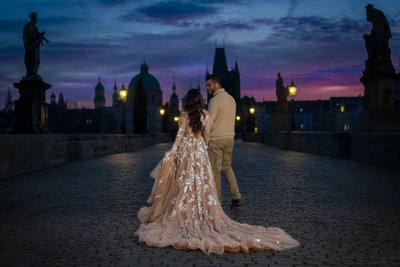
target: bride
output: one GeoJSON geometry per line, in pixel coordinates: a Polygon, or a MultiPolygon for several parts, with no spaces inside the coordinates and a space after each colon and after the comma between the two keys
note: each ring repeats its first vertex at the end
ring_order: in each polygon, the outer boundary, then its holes
{"type": "Polygon", "coordinates": [[[282,250],[298,246],[299,242],[294,239],[282,229],[275,227],[265,227],[239,223],[229,218],[224,212],[219,202],[212,171],[207,151],[207,145],[210,131],[209,114],[204,108],[202,97],[199,91],[195,89],[190,89],[187,94],[187,102],[180,116],[180,126],[172,148],[166,152],[163,158],[150,174],[155,179],[151,193],[147,201],[150,206],[141,208],[138,213],[138,217],[141,223],[140,227],[135,233],[140,241],[150,246],[159,247],[167,247],[171,246],[177,249],[190,250],[198,249],[208,254],[212,253],[221,254],[225,252],[246,252],[250,250],[282,250]]]}

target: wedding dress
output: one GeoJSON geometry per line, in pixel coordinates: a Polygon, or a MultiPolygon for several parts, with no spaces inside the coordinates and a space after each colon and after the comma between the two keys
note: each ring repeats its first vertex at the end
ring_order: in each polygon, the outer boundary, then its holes
{"type": "MultiPolygon", "coordinates": [[[[206,143],[200,133],[197,135],[192,132],[188,122],[188,115],[182,111],[180,126],[172,149],[167,153],[150,174],[155,179],[151,194],[147,201],[151,207],[144,207],[139,210],[138,215],[141,225],[135,233],[138,237],[139,242],[143,242],[149,246],[160,247],[173,247],[177,249],[190,250],[198,249],[208,254],[212,253],[221,254],[225,252],[246,252],[250,250],[281,250],[295,247],[300,244],[283,230],[276,227],[265,227],[239,223],[229,218],[224,212],[218,200],[212,170],[208,156],[206,143]]],[[[204,127],[209,115],[202,116],[202,123],[204,127]]]]}

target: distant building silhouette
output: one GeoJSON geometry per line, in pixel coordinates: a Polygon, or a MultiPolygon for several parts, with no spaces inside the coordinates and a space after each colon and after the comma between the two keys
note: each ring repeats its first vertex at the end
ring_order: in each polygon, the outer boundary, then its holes
{"type": "Polygon", "coordinates": [[[119,99],[119,94],[117,84],[115,79],[114,83],[113,92],[112,98],[113,104],[112,104],[114,107],[118,105],[119,99]]]}
{"type": "Polygon", "coordinates": [[[130,132],[129,128],[133,129],[134,132],[149,132],[147,133],[161,132],[162,122],[159,111],[163,104],[162,105],[163,94],[159,82],[153,75],[149,73],[149,66],[144,62],[140,67],[140,73],[134,76],[129,83],[128,92],[128,96],[126,105],[127,119],[127,131],[130,132]],[[144,127],[145,129],[135,129],[135,126],[140,128],[144,127]],[[138,119],[141,121],[134,121],[138,119]]]}
{"type": "Polygon", "coordinates": [[[174,139],[176,135],[178,128],[178,122],[174,119],[179,116],[179,98],[176,92],[175,78],[174,76],[173,82],[172,93],[170,97],[169,106],[168,123],[169,131],[170,129],[171,138],[174,139]]]}
{"type": "Polygon", "coordinates": [[[63,93],[60,93],[59,95],[58,102],[58,106],[63,109],[66,109],[67,105],[66,101],[64,99],[63,93]]]}
{"type": "Polygon", "coordinates": [[[173,81],[172,93],[170,97],[170,105],[169,103],[170,115],[172,121],[173,119],[173,118],[179,115],[179,99],[177,94],[176,93],[175,77],[173,81]]]}
{"type": "Polygon", "coordinates": [[[4,104],[4,108],[0,108],[0,134],[8,134],[14,127],[14,104],[9,88],[6,95],[6,100],[4,104]]]}
{"type": "Polygon", "coordinates": [[[94,103],[95,109],[102,108],[106,107],[105,106],[106,99],[105,98],[105,89],[102,83],[101,84],[101,79],[99,76],[97,85],[95,87],[95,94],[94,103]]]}
{"type": "MultiPolygon", "coordinates": [[[[206,69],[206,79],[212,75],[216,75],[221,81],[222,87],[231,95],[232,95],[235,100],[238,108],[240,103],[241,95],[240,74],[238,64],[236,60],[234,67],[230,70],[228,70],[228,67],[225,52],[225,48],[223,47],[221,48],[216,48],[214,58],[212,74],[206,69]]],[[[240,112],[238,109],[237,113],[239,114],[240,112]]],[[[208,96],[208,99],[212,96],[208,96]]]]}
{"type": "MultiPolygon", "coordinates": [[[[363,111],[363,99],[360,95],[359,97],[332,97],[328,100],[302,100],[294,101],[294,116],[296,128],[297,131],[326,131],[330,132],[353,131],[359,131],[361,126],[358,118],[363,111]]],[[[257,102],[252,104],[256,110],[255,116],[256,126],[259,132],[268,132],[272,130],[272,122],[271,115],[276,103],[275,101],[264,101],[262,102],[257,102]]],[[[244,111],[248,110],[247,106],[250,98],[246,97],[242,97],[242,108],[244,111]]],[[[287,119],[289,123],[292,120],[289,113],[287,119]]]]}

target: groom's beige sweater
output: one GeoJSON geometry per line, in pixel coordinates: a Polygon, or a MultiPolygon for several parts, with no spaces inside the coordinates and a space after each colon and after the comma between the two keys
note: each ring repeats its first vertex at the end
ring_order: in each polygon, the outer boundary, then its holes
{"type": "Polygon", "coordinates": [[[210,140],[215,140],[227,138],[233,138],[235,134],[234,130],[236,111],[236,104],[234,98],[230,95],[222,88],[216,91],[213,96],[210,100],[208,106],[208,111],[210,115],[211,125],[212,123],[210,134],[210,140]]]}

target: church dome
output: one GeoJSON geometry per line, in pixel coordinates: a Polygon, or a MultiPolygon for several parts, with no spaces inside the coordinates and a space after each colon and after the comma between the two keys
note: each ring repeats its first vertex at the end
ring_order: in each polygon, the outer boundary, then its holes
{"type": "Polygon", "coordinates": [[[157,79],[152,75],[148,72],[148,68],[147,64],[143,63],[140,68],[140,74],[138,74],[132,78],[129,84],[129,91],[133,91],[135,90],[135,86],[140,79],[142,79],[143,86],[144,90],[161,90],[160,85],[157,79]]]}

